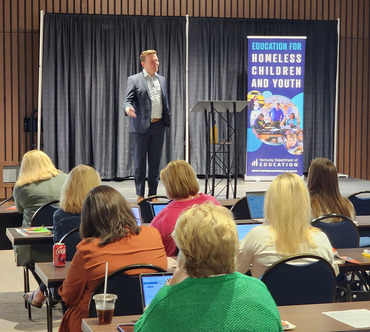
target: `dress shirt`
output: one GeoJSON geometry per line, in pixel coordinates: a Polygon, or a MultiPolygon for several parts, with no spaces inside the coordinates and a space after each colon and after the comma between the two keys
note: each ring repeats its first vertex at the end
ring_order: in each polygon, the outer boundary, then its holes
{"type": "Polygon", "coordinates": [[[147,82],[149,93],[150,98],[152,103],[152,107],[151,118],[158,118],[156,119],[162,118],[162,104],[161,91],[161,87],[158,79],[156,75],[152,76],[151,75],[147,73],[145,69],[143,69],[144,76],[147,82]]]}

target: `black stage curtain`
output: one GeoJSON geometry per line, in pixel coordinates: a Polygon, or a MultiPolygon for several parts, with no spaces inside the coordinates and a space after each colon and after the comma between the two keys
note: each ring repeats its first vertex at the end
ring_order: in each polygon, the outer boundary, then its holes
{"type": "MultiPolygon", "coordinates": [[[[329,21],[258,20],[214,18],[189,18],[189,107],[193,107],[198,100],[245,100],[247,93],[247,67],[248,63],[247,36],[307,36],[306,49],[304,100],[304,171],[307,171],[311,160],[316,157],[321,156],[333,160],[333,154],[335,106],[336,72],[337,46],[337,21],[329,21]]],[[[194,148],[195,147],[205,146],[204,114],[190,114],[190,132],[191,156],[192,164],[199,170],[204,173],[205,167],[204,149],[194,148]]],[[[238,157],[238,174],[245,174],[246,160],[246,134],[247,122],[246,111],[237,114],[237,138],[239,146],[238,157]]],[[[215,121],[222,125],[222,121],[215,121]]]]}
{"type": "MultiPolygon", "coordinates": [[[[94,164],[104,180],[123,178],[133,175],[132,151],[128,129],[129,119],[124,116],[123,107],[127,77],[141,70],[138,56],[143,49],[157,49],[160,62],[159,72],[167,81],[173,124],[167,133],[161,167],[171,160],[184,158],[185,113],[185,17],[121,16],[52,14],[46,14],[44,23],[43,96],[44,149],[60,169],[67,172],[76,165],[82,163],[94,164]]],[[[193,107],[199,100],[226,100],[230,99],[245,100],[247,92],[247,35],[270,35],[307,36],[306,53],[304,110],[304,129],[305,141],[304,170],[307,171],[311,159],[317,156],[333,159],[334,115],[337,44],[337,21],[308,21],[189,18],[189,108],[193,107]]],[[[205,174],[205,142],[204,115],[191,113],[189,121],[191,156],[191,163],[198,174],[205,174]]],[[[239,148],[238,174],[245,174],[246,138],[246,117],[244,111],[238,114],[237,136],[239,148]]]]}
{"type": "Polygon", "coordinates": [[[156,48],[160,62],[159,73],[166,78],[170,105],[172,112],[172,127],[167,131],[162,161],[163,167],[172,159],[184,158],[184,133],[181,127],[176,129],[176,123],[184,124],[185,120],[185,70],[185,17],[121,16],[52,14],[46,14],[44,24],[43,81],[42,98],[43,108],[44,150],[61,170],[67,172],[77,164],[84,163],[94,164],[103,179],[124,178],[133,175],[132,149],[129,132],[129,118],[124,115],[123,106],[126,90],[127,77],[142,70],[139,57],[142,50],[156,48]]]}

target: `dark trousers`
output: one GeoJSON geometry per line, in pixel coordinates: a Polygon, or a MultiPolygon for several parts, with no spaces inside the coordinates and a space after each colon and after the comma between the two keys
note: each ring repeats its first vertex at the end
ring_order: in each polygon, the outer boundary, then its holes
{"type": "Polygon", "coordinates": [[[147,133],[143,134],[131,133],[133,144],[134,174],[136,192],[137,196],[144,196],[146,175],[146,161],[148,158],[148,183],[149,191],[148,196],[156,195],[159,179],[159,169],[163,146],[165,130],[166,127],[162,121],[152,122],[147,133]]]}

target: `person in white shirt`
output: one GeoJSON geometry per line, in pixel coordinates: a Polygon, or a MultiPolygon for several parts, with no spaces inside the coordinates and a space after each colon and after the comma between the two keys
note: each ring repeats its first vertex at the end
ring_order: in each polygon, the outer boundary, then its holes
{"type": "Polygon", "coordinates": [[[306,185],[302,179],[296,174],[287,172],[279,175],[272,183],[266,194],[264,206],[265,221],[264,225],[258,226],[252,229],[239,244],[239,251],[237,259],[237,272],[246,273],[252,264],[251,273],[253,277],[260,278],[266,269],[278,260],[290,255],[308,253],[317,255],[327,260],[333,267],[337,275],[339,273],[338,267],[334,261],[334,254],[328,238],[322,231],[310,225],[311,215],[310,196],[306,185]]]}

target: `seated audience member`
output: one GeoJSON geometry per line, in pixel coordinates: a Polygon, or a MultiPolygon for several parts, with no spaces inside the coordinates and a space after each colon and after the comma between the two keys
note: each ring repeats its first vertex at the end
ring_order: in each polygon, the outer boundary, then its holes
{"type": "MultiPolygon", "coordinates": [[[[355,218],[355,210],[351,202],[346,198],[342,197],[339,190],[338,177],[336,167],[329,159],[323,158],[316,158],[311,163],[308,174],[308,187],[311,199],[312,216],[311,218],[313,219],[326,214],[330,214],[334,213],[344,215],[350,217],[353,221],[355,218]]],[[[331,219],[324,219],[323,222],[334,222],[337,220],[331,219]]]]}
{"type": "MultiPolygon", "coordinates": [[[[54,212],[53,218],[54,242],[59,242],[63,236],[73,229],[80,226],[80,216],[84,199],[89,191],[95,187],[100,185],[101,180],[99,175],[93,167],[85,165],[78,165],[72,169],[68,176],[68,177],[62,188],[60,202],[60,208],[54,212]]],[[[35,307],[41,308],[46,298],[45,294],[46,290],[45,284],[41,283],[39,288],[36,291],[27,293],[22,297],[35,307]]]]}
{"type": "Polygon", "coordinates": [[[145,263],[156,265],[167,270],[167,260],[159,232],[151,226],[137,226],[136,221],[130,206],[123,196],[114,188],[102,185],[91,190],[87,195],[82,207],[80,231],[82,240],[77,246],[77,250],[71,263],[65,280],[59,289],[59,293],[68,308],[62,320],[59,331],[66,332],[81,331],[82,318],[88,317],[88,306],[91,295],[98,283],[104,278],[106,262],[108,262],[108,274],[126,265],[145,263]]]}
{"type": "Polygon", "coordinates": [[[23,218],[22,227],[29,227],[31,223],[31,219],[38,208],[52,201],[59,200],[62,187],[67,178],[66,174],[55,168],[50,158],[43,152],[39,150],[31,150],[24,154],[22,161],[18,178],[13,191],[13,195],[16,207],[19,212],[23,214],[23,218]]]}
{"type": "Polygon", "coordinates": [[[80,216],[83,203],[87,193],[92,189],[100,185],[101,181],[99,174],[92,166],[84,165],[83,164],[77,166],[72,169],[62,189],[60,203],[60,208],[56,210],[53,216],[54,234],[54,243],[59,242],[64,235],[73,229],[80,226],[80,216]]]}
{"type": "Polygon", "coordinates": [[[180,251],[178,261],[179,266],[172,278],[156,295],[135,325],[135,332],[156,331],[215,331],[282,331],[280,316],[276,305],[265,285],[260,280],[235,272],[235,257],[238,246],[238,237],[235,223],[231,212],[224,207],[217,206],[212,203],[205,203],[201,205],[196,205],[184,211],[178,219],[173,235],[176,244],[180,251]]]}
{"type": "MultiPolygon", "coordinates": [[[[25,153],[22,159],[19,175],[13,191],[13,195],[17,211],[23,214],[22,227],[30,227],[32,218],[37,209],[44,205],[53,201],[58,201],[60,198],[61,189],[67,178],[66,174],[56,168],[47,154],[39,150],[32,150],[25,153]]],[[[23,266],[34,263],[35,258],[39,262],[50,260],[50,253],[45,251],[38,251],[34,250],[31,254],[31,245],[14,246],[16,258],[17,266],[23,266]]],[[[29,268],[39,285],[42,281],[34,272],[34,267],[32,266],[29,268]]]]}
{"type": "Polygon", "coordinates": [[[160,178],[163,182],[166,192],[167,197],[171,199],[172,201],[154,217],[150,225],[159,230],[164,244],[167,256],[174,256],[176,253],[176,246],[172,238],[171,234],[175,226],[178,217],[183,210],[195,204],[201,204],[207,201],[211,201],[218,205],[220,205],[214,197],[199,192],[199,185],[194,170],[190,164],[183,160],[176,160],[170,162],[160,173],[160,178]]]}
{"type": "Polygon", "coordinates": [[[277,261],[289,255],[308,253],[322,257],[330,263],[338,275],[338,268],[335,262],[332,247],[326,235],[317,228],[310,226],[311,218],[310,198],[305,182],[296,174],[287,172],[279,175],[272,183],[266,194],[264,206],[265,224],[254,228],[250,231],[240,243],[239,252],[237,259],[237,272],[246,273],[250,268],[251,263],[252,265],[251,273],[253,277],[260,278],[267,268],[277,261]]]}

